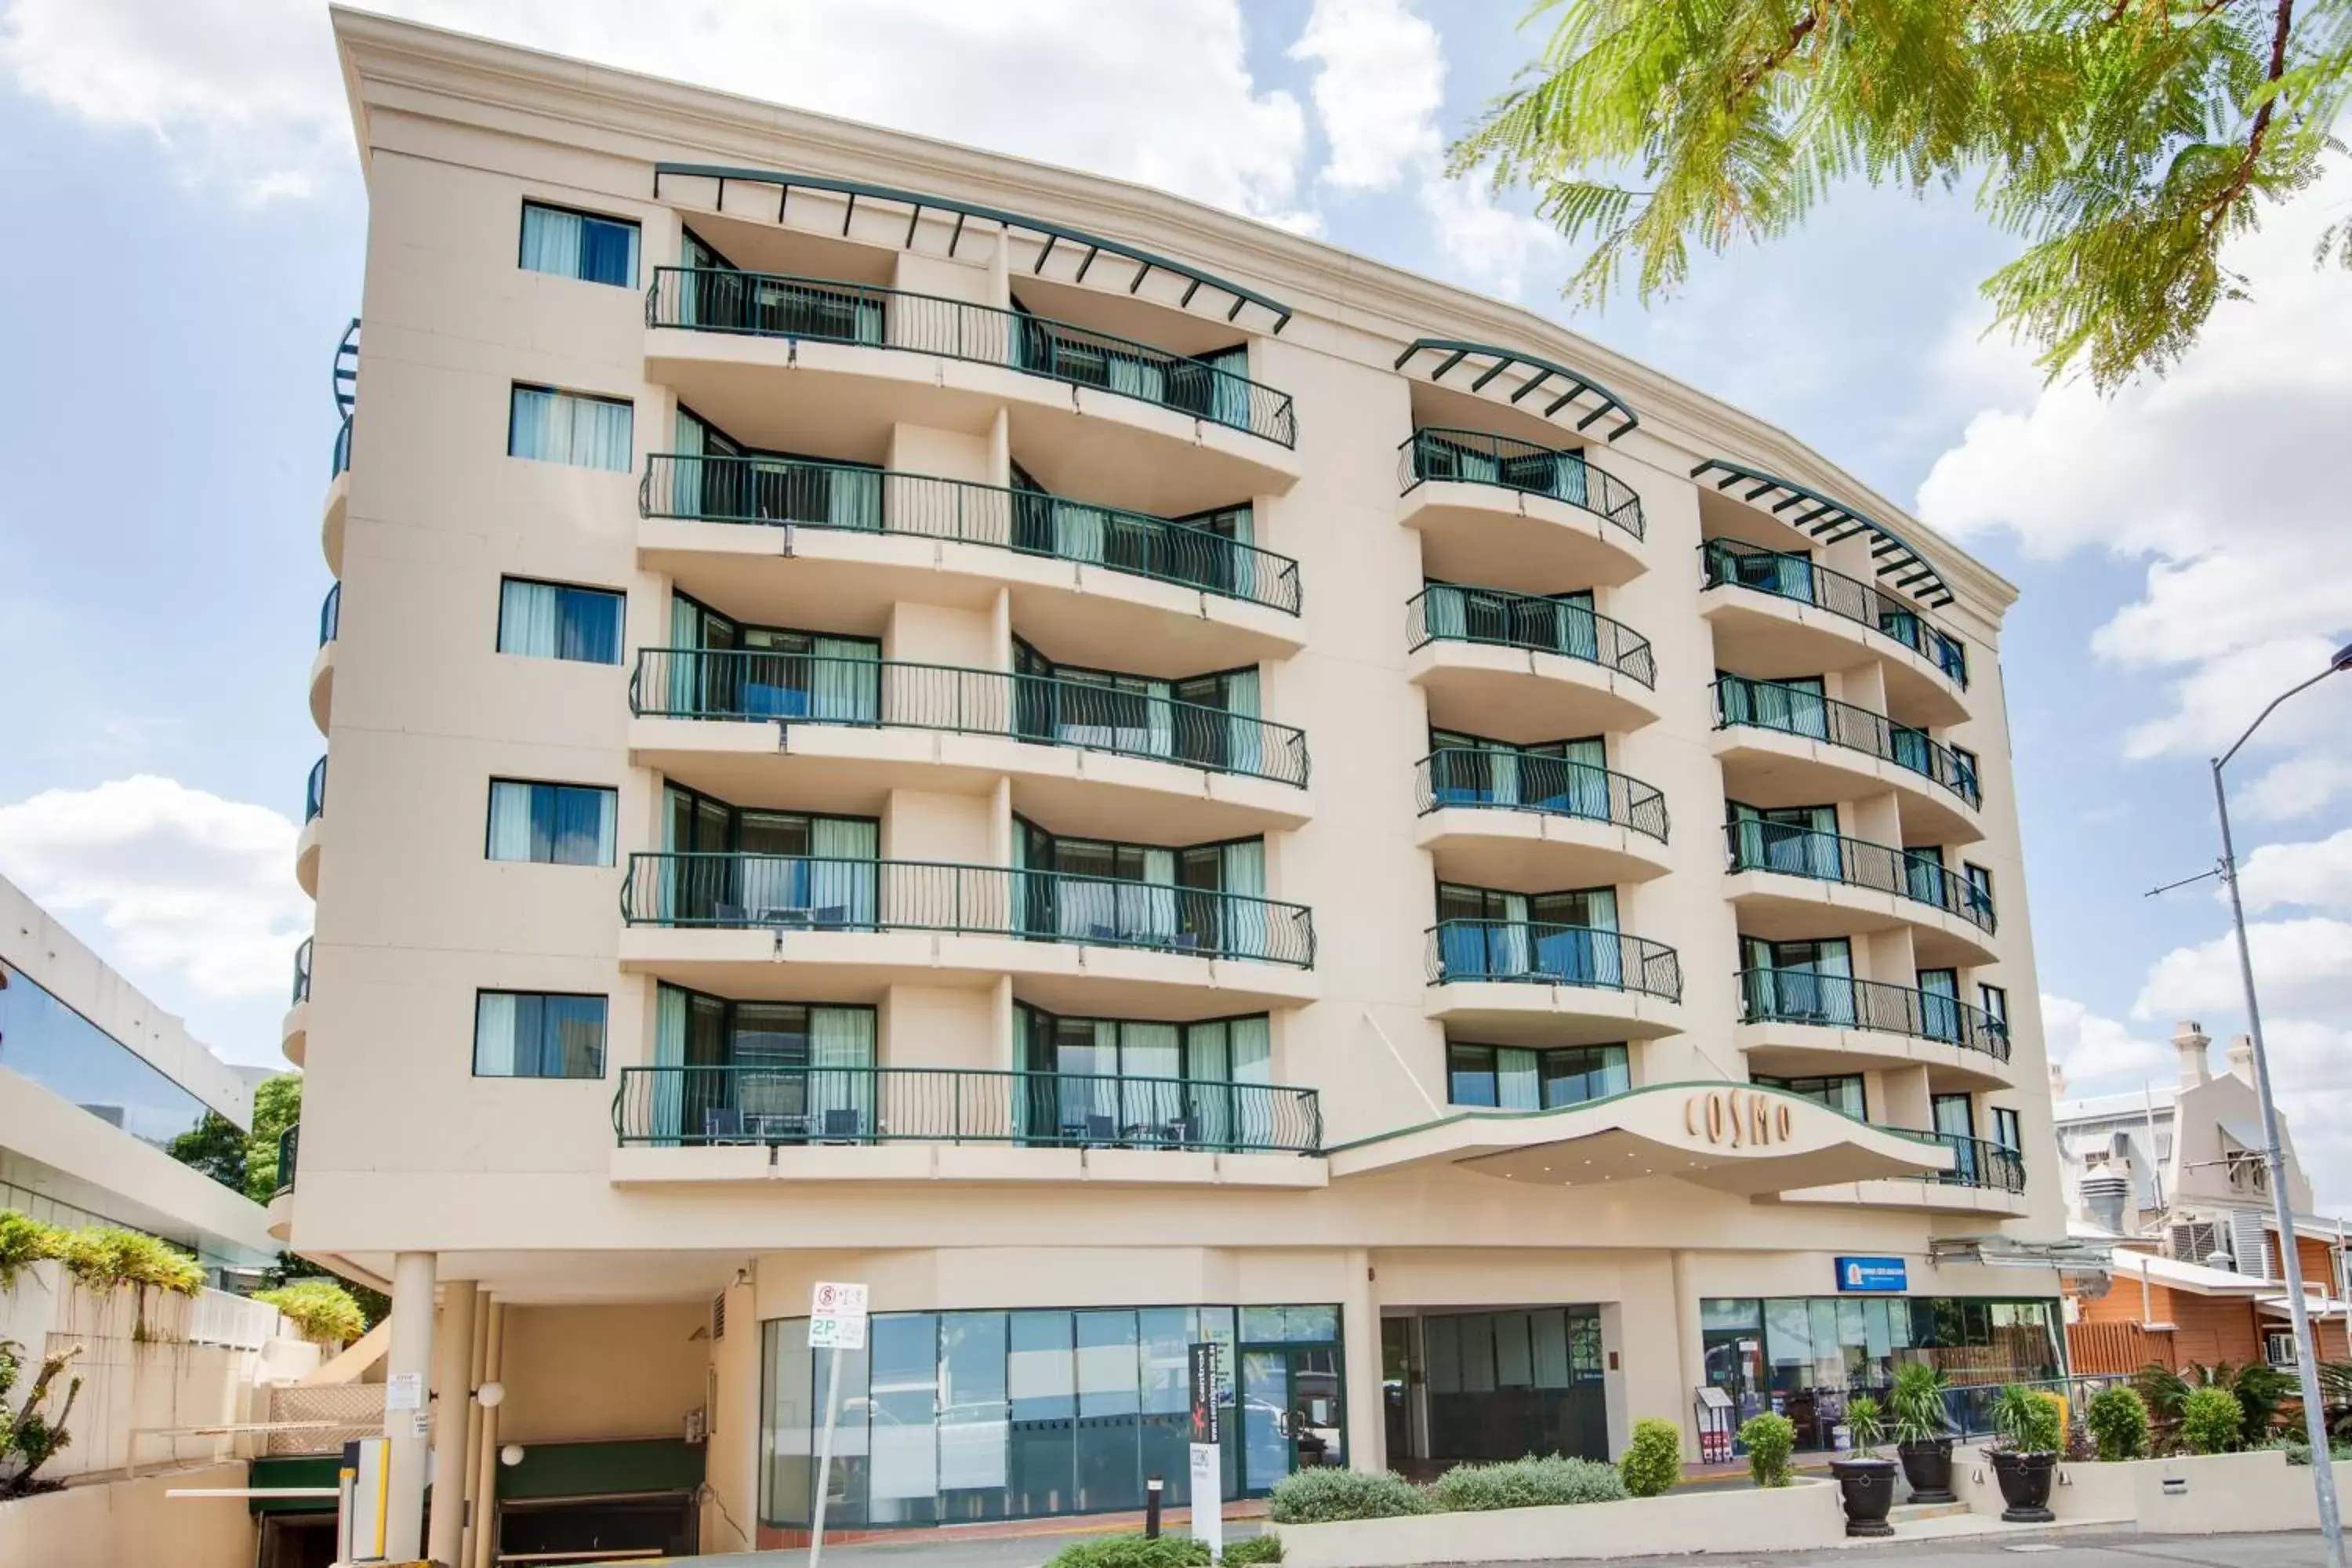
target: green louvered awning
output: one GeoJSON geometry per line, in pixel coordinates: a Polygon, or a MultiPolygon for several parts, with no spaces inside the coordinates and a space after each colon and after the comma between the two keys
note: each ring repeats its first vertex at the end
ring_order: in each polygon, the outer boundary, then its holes
{"type": "Polygon", "coordinates": [[[1715,489],[1727,493],[1738,489],[1740,500],[1766,510],[1824,543],[1833,545],[1859,534],[1869,534],[1874,574],[1932,608],[1950,605],[1955,597],[1926,556],[1876,520],[1809,488],[1722,458],[1709,458],[1692,467],[1694,480],[1715,476],[1715,489]]]}
{"type": "Polygon", "coordinates": [[[1605,418],[1616,422],[1602,436],[1611,443],[1638,426],[1638,416],[1614,394],[1590,376],[1551,361],[1493,345],[1448,339],[1424,338],[1416,340],[1398,356],[1392,367],[1401,371],[1418,355],[1433,356],[1423,361],[1432,384],[1441,382],[1466,360],[1473,361],[1467,390],[1478,394],[1508,372],[1518,372],[1507,400],[1516,405],[1540,390],[1543,416],[1552,418],[1565,410],[1577,416],[1573,428],[1581,431],[1605,418]]]}

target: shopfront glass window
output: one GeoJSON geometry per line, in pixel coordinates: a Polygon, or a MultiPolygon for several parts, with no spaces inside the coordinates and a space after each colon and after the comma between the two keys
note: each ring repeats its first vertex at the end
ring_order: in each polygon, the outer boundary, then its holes
{"type": "Polygon", "coordinates": [[[1139,1458],[1139,1376],[1137,1314],[1130,1310],[1076,1313],[1078,1429],[1077,1510],[1088,1512],[1140,1508],[1142,1500],[1139,1458]]]}
{"type": "Polygon", "coordinates": [[[1008,1513],[1014,1518],[1070,1511],[1076,1505],[1076,1379],[1072,1316],[1068,1311],[1023,1311],[1009,1315],[1008,1386],[1011,1413],[1011,1489],[1008,1513]]]}
{"type": "Polygon", "coordinates": [[[940,1319],[938,1452],[940,1518],[948,1521],[996,1519],[1005,1514],[1010,1444],[1009,1406],[1007,1395],[1007,1314],[1000,1311],[944,1314],[940,1319]]]}

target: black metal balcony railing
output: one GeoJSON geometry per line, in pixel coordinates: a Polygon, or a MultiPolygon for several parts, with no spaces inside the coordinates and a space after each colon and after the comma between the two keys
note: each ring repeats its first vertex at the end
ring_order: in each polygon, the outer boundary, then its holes
{"type": "Polygon", "coordinates": [[[639,716],[760,721],[859,726],[891,726],[1012,738],[1264,778],[1304,787],[1309,772],[1304,731],[1246,715],[1088,682],[949,666],[761,651],[648,648],[640,651],[630,686],[631,710],[639,716]]]}
{"type": "Polygon", "coordinates": [[[1955,875],[1931,856],[1797,826],[1750,819],[1726,824],[1731,871],[1760,870],[1839,883],[1899,895],[1959,917],[1989,934],[1996,931],[1996,918],[1990,895],[1962,876],[1955,875]]]}
{"type": "Polygon", "coordinates": [[[1548,447],[1491,433],[1445,427],[1419,428],[1400,446],[1399,479],[1402,493],[1409,493],[1423,481],[1447,481],[1486,484],[1519,492],[1550,497],[1594,514],[1641,540],[1645,531],[1640,500],[1633,490],[1612,476],[1592,468],[1580,452],[1548,447]]]}
{"type": "Polygon", "coordinates": [[[320,614],[319,646],[323,647],[337,639],[339,633],[341,584],[337,582],[331,585],[322,602],[320,614]]]}
{"type": "Polygon", "coordinates": [[[1601,665],[1652,688],[1655,684],[1655,667],[1650,642],[1627,627],[1580,605],[1550,598],[1487,589],[1433,584],[1408,602],[1408,651],[1435,640],[1465,641],[1549,652],[1601,665]]]}
{"type": "Polygon", "coordinates": [[[652,454],[639,489],[640,512],[646,517],[900,534],[971,543],[1088,564],[1298,614],[1302,595],[1295,561],[1190,523],[1062,498],[1045,492],[810,459],[652,454]]]}
{"type": "Polygon", "coordinates": [[[1821,608],[1875,630],[1929,659],[1959,688],[1966,689],[1969,679],[1966,646],[1926,619],[1912,604],[1863,581],[1815,564],[1805,556],[1775,552],[1721,538],[1706,540],[1701,548],[1705,587],[1741,586],[1821,608]]]}
{"type": "Polygon", "coordinates": [[[322,755],[314,764],[306,780],[304,825],[321,816],[323,810],[328,759],[322,755]]]}
{"type": "Polygon", "coordinates": [[[995,365],[1138,399],[1293,447],[1296,441],[1295,410],[1288,395],[1200,360],[1062,321],[971,302],[836,279],[714,268],[661,267],[647,294],[646,321],[652,327],[834,342],[919,353],[995,365]]]}
{"type": "Polygon", "coordinates": [[[354,317],[350,321],[333,358],[332,383],[334,400],[341,420],[333,446],[331,480],[347,472],[350,463],[359,354],[360,319],[354,317]]]}
{"type": "Polygon", "coordinates": [[[1299,968],[1311,967],[1315,952],[1311,914],[1306,908],[1237,893],[1046,871],[933,862],[715,853],[633,853],[621,895],[623,917],[632,925],[824,931],[910,931],[1012,936],[1027,940],[1150,950],[1189,956],[1253,960],[1299,968]]]}
{"type": "Polygon", "coordinates": [[[1321,1150],[1322,1129],[1318,1091],[1277,1085],[1191,1079],[924,1068],[663,1067],[625,1067],[613,1106],[614,1129],[621,1145],[700,1146],[912,1142],[1314,1154],[1321,1150]]]}
{"type": "Polygon", "coordinates": [[[1616,931],[1538,922],[1447,920],[1427,931],[1427,974],[1429,983],[1503,982],[1571,985],[1641,993],[1679,1002],[1682,982],[1677,952],[1662,944],[1616,931]]]}
{"type": "Polygon", "coordinates": [[[2004,1063],[2010,1059],[2011,1044],[2004,1024],[1997,1017],[1951,996],[1889,984],[1797,970],[1750,969],[1739,972],[1743,1023],[1776,1022],[1886,1033],[1935,1041],[1981,1053],[2004,1063]]]}
{"type": "Polygon", "coordinates": [[[281,1131],[278,1140],[276,1177],[272,1197],[287,1195],[295,1189],[299,1139],[299,1123],[289,1125],[281,1131]]]}
{"type": "Polygon", "coordinates": [[[1666,842],[1670,824],[1663,795],[1654,787],[1603,767],[1553,756],[1476,748],[1440,748],[1416,764],[1417,800],[1422,815],[1450,807],[1507,809],[1612,823],[1666,842]]]}
{"type": "Polygon", "coordinates": [[[1955,1165],[1949,1172],[1931,1173],[1928,1179],[1946,1184],[2020,1194],[2026,1190],[2025,1164],[2021,1152],[1997,1142],[1958,1134],[1939,1133],[1911,1134],[1954,1151],[1955,1165]]]}
{"type": "Polygon", "coordinates": [[[1724,674],[1716,684],[1717,728],[1746,725],[1815,740],[1861,752],[1927,777],[1973,808],[1980,805],[1980,794],[1974,768],[1947,747],[1919,731],[1893,723],[1885,716],[1787,684],[1724,674]]]}
{"type": "Polygon", "coordinates": [[[295,955],[291,1001],[294,1005],[308,1001],[310,993],[311,973],[315,936],[306,938],[299,946],[295,955]]]}

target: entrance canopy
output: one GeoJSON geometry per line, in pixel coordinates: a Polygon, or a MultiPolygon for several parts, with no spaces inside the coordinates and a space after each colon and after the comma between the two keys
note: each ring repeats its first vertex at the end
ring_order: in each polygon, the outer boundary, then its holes
{"type": "Polygon", "coordinates": [[[1748,1084],[1715,1080],[1659,1085],[1568,1107],[1539,1110],[1468,1110],[1428,1123],[1327,1150],[1332,1179],[1401,1167],[1449,1163],[1502,1179],[1560,1185],[1578,1185],[1667,1176],[1750,1197],[1790,1189],[1879,1178],[1930,1174],[1951,1169],[1953,1152],[1926,1137],[1868,1124],[1789,1092],[1748,1084]]]}

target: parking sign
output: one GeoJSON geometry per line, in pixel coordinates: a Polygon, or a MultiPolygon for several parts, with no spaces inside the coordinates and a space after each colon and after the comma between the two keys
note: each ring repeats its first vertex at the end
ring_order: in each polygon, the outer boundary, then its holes
{"type": "Polygon", "coordinates": [[[863,1283],[819,1282],[814,1286],[808,1342],[812,1349],[857,1350],[866,1347],[868,1308],[868,1288],[863,1283]]]}

